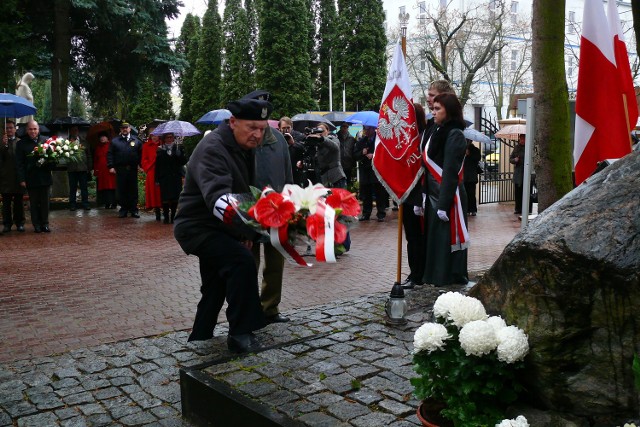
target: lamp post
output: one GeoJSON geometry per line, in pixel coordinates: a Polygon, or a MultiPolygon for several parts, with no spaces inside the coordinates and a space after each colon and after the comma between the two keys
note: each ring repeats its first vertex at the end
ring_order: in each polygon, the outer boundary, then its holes
{"type": "Polygon", "coordinates": [[[400,13],[398,17],[400,25],[401,33],[401,43],[403,54],[406,59],[406,40],[407,30],[409,19],[410,16],[408,12],[406,13],[400,13]]]}

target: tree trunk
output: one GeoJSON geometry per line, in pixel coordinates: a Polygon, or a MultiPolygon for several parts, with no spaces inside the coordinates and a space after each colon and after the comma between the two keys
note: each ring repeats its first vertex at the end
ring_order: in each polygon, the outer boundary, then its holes
{"type": "Polygon", "coordinates": [[[532,30],[533,34],[532,53],[532,70],[534,87],[535,115],[535,124],[536,132],[533,139],[534,147],[534,161],[539,198],[539,211],[542,211],[558,200],[572,189],[572,151],[570,137],[570,123],[564,59],[564,15],[566,0],[538,0],[533,2],[532,15],[532,30]]]}
{"type": "Polygon", "coordinates": [[[68,95],[69,69],[71,62],[71,47],[70,14],[70,0],[54,0],[54,52],[51,67],[52,74],[51,81],[52,118],[68,116],[68,95]]]}
{"type": "Polygon", "coordinates": [[[632,13],[633,21],[633,25],[636,42],[636,52],[640,54],[640,3],[632,1],[631,4],[632,13]]]}

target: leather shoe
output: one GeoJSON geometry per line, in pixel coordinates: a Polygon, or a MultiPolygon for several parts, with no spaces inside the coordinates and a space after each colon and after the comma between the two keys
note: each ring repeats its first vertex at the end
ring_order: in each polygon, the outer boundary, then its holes
{"type": "Polygon", "coordinates": [[[18,225],[17,227],[16,225],[16,230],[19,232],[25,232],[25,229],[23,225],[18,225]]]}
{"type": "Polygon", "coordinates": [[[229,335],[227,339],[227,345],[229,350],[233,353],[239,354],[242,353],[254,352],[262,349],[257,340],[257,339],[253,333],[247,333],[249,334],[229,335]]]}
{"type": "Polygon", "coordinates": [[[272,316],[270,316],[266,317],[266,319],[269,324],[274,323],[285,323],[290,321],[290,318],[284,317],[279,313],[272,316]]]}
{"type": "Polygon", "coordinates": [[[48,225],[46,225],[42,227],[42,231],[48,233],[52,232],[51,231],[48,225]]]}
{"type": "Polygon", "coordinates": [[[359,217],[359,221],[369,221],[370,219],[370,217],[365,215],[363,215],[359,217]]]}
{"type": "Polygon", "coordinates": [[[123,211],[119,213],[118,217],[121,218],[125,218],[127,216],[127,212],[125,211],[123,211]]]}
{"type": "Polygon", "coordinates": [[[34,229],[35,233],[41,233],[42,231],[41,227],[39,226],[34,226],[34,229]]]}
{"type": "Polygon", "coordinates": [[[133,212],[132,214],[131,212],[131,217],[136,218],[140,218],[140,216],[137,212],[133,212]]]}
{"type": "Polygon", "coordinates": [[[2,232],[4,233],[9,232],[11,231],[11,227],[10,225],[8,226],[4,226],[2,232]]]}

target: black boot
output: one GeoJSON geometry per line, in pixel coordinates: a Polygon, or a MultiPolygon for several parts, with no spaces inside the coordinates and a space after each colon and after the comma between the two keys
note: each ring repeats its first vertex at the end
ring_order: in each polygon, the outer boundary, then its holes
{"type": "Polygon", "coordinates": [[[161,212],[160,208],[155,208],[155,211],[156,221],[160,221],[161,219],[161,212]]]}
{"type": "Polygon", "coordinates": [[[169,224],[169,208],[168,204],[163,204],[163,223],[165,224],[169,224]]]}
{"type": "Polygon", "coordinates": [[[177,204],[173,203],[172,202],[170,209],[170,221],[173,225],[176,212],[177,204]]]}

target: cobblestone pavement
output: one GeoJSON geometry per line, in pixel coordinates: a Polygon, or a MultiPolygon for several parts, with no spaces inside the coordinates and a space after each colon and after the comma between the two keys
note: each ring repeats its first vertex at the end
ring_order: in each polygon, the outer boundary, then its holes
{"type": "MultiPolygon", "coordinates": [[[[116,218],[114,212],[95,209],[89,212],[53,211],[51,222],[52,234],[43,234],[11,232],[0,237],[1,270],[0,303],[0,343],[0,425],[187,425],[180,417],[178,367],[200,363],[225,352],[226,325],[219,325],[214,339],[198,345],[187,344],[186,340],[199,296],[199,274],[196,258],[185,256],[173,239],[170,226],[155,222],[152,214],[145,213],[140,220],[116,218]]],[[[389,210],[387,223],[362,222],[352,231],[353,249],[341,258],[337,265],[317,265],[310,269],[286,267],[282,309],[298,323],[304,320],[303,314],[323,305],[343,306],[362,296],[378,294],[381,299],[396,278],[397,217],[389,210]]],[[[485,271],[520,228],[511,205],[482,205],[477,217],[470,218],[472,245],[469,254],[469,270],[476,273],[485,271]]],[[[403,277],[407,268],[403,261],[403,277]]]]}

